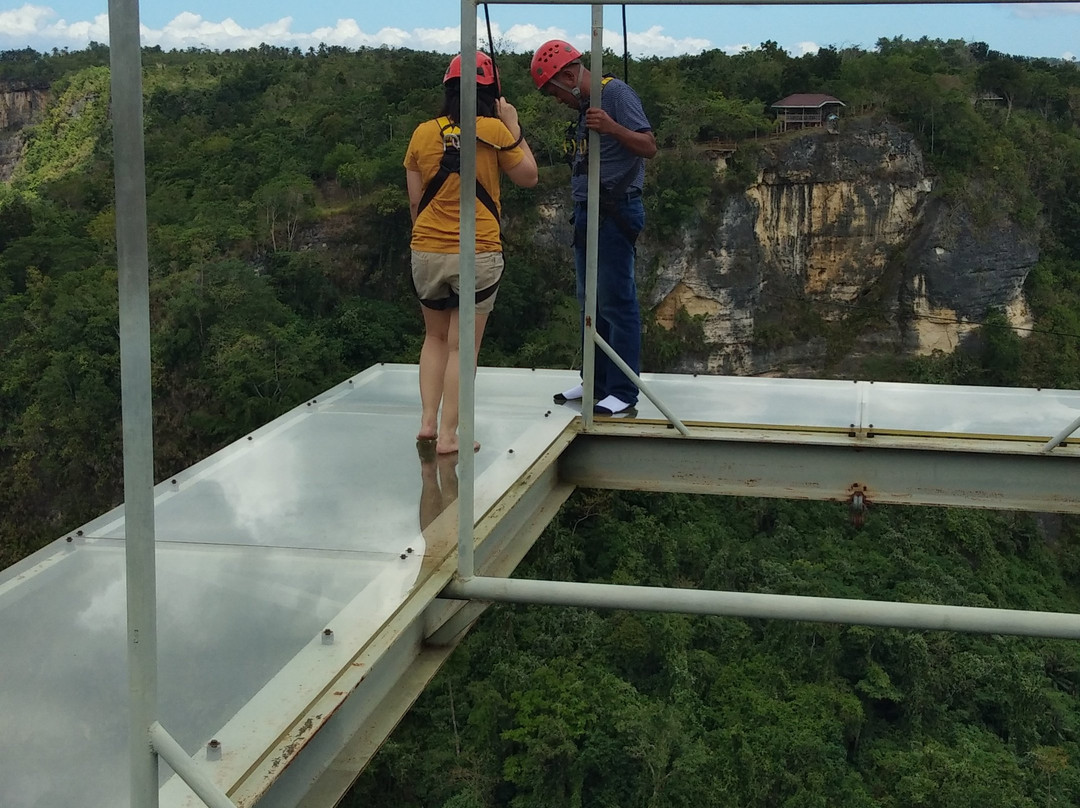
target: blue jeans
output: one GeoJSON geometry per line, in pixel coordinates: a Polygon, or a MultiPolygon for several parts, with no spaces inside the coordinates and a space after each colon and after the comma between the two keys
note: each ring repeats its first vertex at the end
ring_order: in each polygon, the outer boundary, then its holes
{"type": "MultiPolygon", "coordinates": [[[[600,215],[597,267],[597,332],[636,374],[640,374],[641,322],[635,279],[635,244],[610,215],[600,215]]],[[[595,351],[595,395],[597,402],[612,394],[627,404],[637,404],[638,387],[597,347],[595,351]]],[[[581,327],[584,335],[584,312],[587,232],[587,207],[585,202],[576,202],[574,214],[577,294],[581,310],[581,327]]],[[[644,227],[644,208],[640,193],[622,198],[616,205],[624,224],[636,235],[644,227]]]]}

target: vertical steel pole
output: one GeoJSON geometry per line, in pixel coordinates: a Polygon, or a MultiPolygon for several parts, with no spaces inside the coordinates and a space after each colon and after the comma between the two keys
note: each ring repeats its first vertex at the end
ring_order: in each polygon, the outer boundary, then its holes
{"type": "Polygon", "coordinates": [[[138,0],[109,0],[110,58],[114,148],[124,470],[127,609],[127,639],[130,695],[129,739],[130,761],[130,804],[142,808],[155,808],[158,804],[158,762],[150,740],[150,728],[157,718],[157,691],[156,591],[149,307],[139,9],[138,0]]]}
{"type": "MultiPolygon", "coordinates": [[[[598,252],[600,178],[600,136],[598,132],[590,130],[588,134],[588,182],[585,304],[583,346],[583,383],[582,414],[585,430],[591,429],[594,421],[593,406],[596,402],[595,391],[595,372],[598,252]]],[[[592,7],[592,18],[589,105],[597,107],[601,106],[603,43],[603,5],[595,3],[592,7]]]]}
{"type": "Polygon", "coordinates": [[[464,580],[472,579],[474,572],[474,460],[475,335],[476,155],[476,79],[475,64],[476,42],[476,0],[461,0],[460,52],[462,61],[461,80],[460,128],[461,132],[459,258],[460,285],[459,324],[459,417],[458,574],[464,580]]]}

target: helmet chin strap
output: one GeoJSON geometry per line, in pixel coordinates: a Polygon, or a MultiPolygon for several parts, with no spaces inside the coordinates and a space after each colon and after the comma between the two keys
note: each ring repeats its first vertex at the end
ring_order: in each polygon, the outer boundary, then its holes
{"type": "Polygon", "coordinates": [[[549,83],[571,94],[578,102],[580,108],[585,108],[588,104],[588,100],[582,97],[580,89],[580,84],[584,69],[583,65],[579,62],[577,65],[577,75],[573,86],[568,86],[552,78],[549,83]]]}

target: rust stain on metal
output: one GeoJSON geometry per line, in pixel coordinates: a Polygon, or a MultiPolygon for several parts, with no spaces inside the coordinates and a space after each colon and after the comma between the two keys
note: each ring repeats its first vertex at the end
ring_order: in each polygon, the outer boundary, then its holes
{"type": "Polygon", "coordinates": [[[294,757],[296,753],[302,749],[310,739],[305,737],[314,726],[314,721],[310,716],[296,729],[296,736],[294,740],[284,746],[281,750],[281,756],[274,758],[271,762],[271,768],[275,769],[294,757]]]}

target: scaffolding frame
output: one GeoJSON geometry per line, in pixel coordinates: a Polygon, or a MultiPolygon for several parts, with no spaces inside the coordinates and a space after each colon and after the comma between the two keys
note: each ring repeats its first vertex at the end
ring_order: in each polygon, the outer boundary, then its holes
{"type": "MultiPolygon", "coordinates": [[[[130,741],[129,745],[131,804],[140,808],[158,808],[158,761],[161,757],[209,807],[224,808],[234,805],[228,795],[191,765],[191,758],[157,720],[157,619],[148,261],[139,0],[108,0],[114,146],[126,537],[125,550],[130,741]]],[[[441,593],[444,598],[585,606],[865,623],[871,609],[875,625],[885,626],[1080,638],[1080,616],[943,606],[682,590],[489,578],[475,576],[475,466],[471,451],[460,453],[457,578],[441,593]]],[[[460,442],[467,447],[474,441],[475,257],[476,96],[474,71],[462,71],[460,362],[460,442]]],[[[594,346],[600,347],[636,383],[685,439],[691,433],[595,332],[600,169],[598,132],[589,131],[588,218],[583,382],[586,405],[593,400],[594,346]]],[[[617,4],[575,0],[489,0],[492,4],[592,6],[592,67],[603,63],[603,6],[617,4]]],[[[485,0],[461,0],[460,53],[475,52],[477,44],[476,10],[485,0]]],[[[879,5],[885,0],[750,0],[752,5],[879,5]]],[[[743,5],[747,0],[622,0],[621,5],[743,5]]],[[[1042,446],[1047,455],[1080,427],[1080,417],[1042,446]]],[[[986,4],[981,0],[888,0],[888,4],[986,4]]],[[[591,98],[600,98],[601,69],[591,70],[591,98]]],[[[595,429],[590,406],[581,414],[585,434],[595,429]]],[[[1054,0],[1019,0],[1028,4],[1054,0]]]]}

